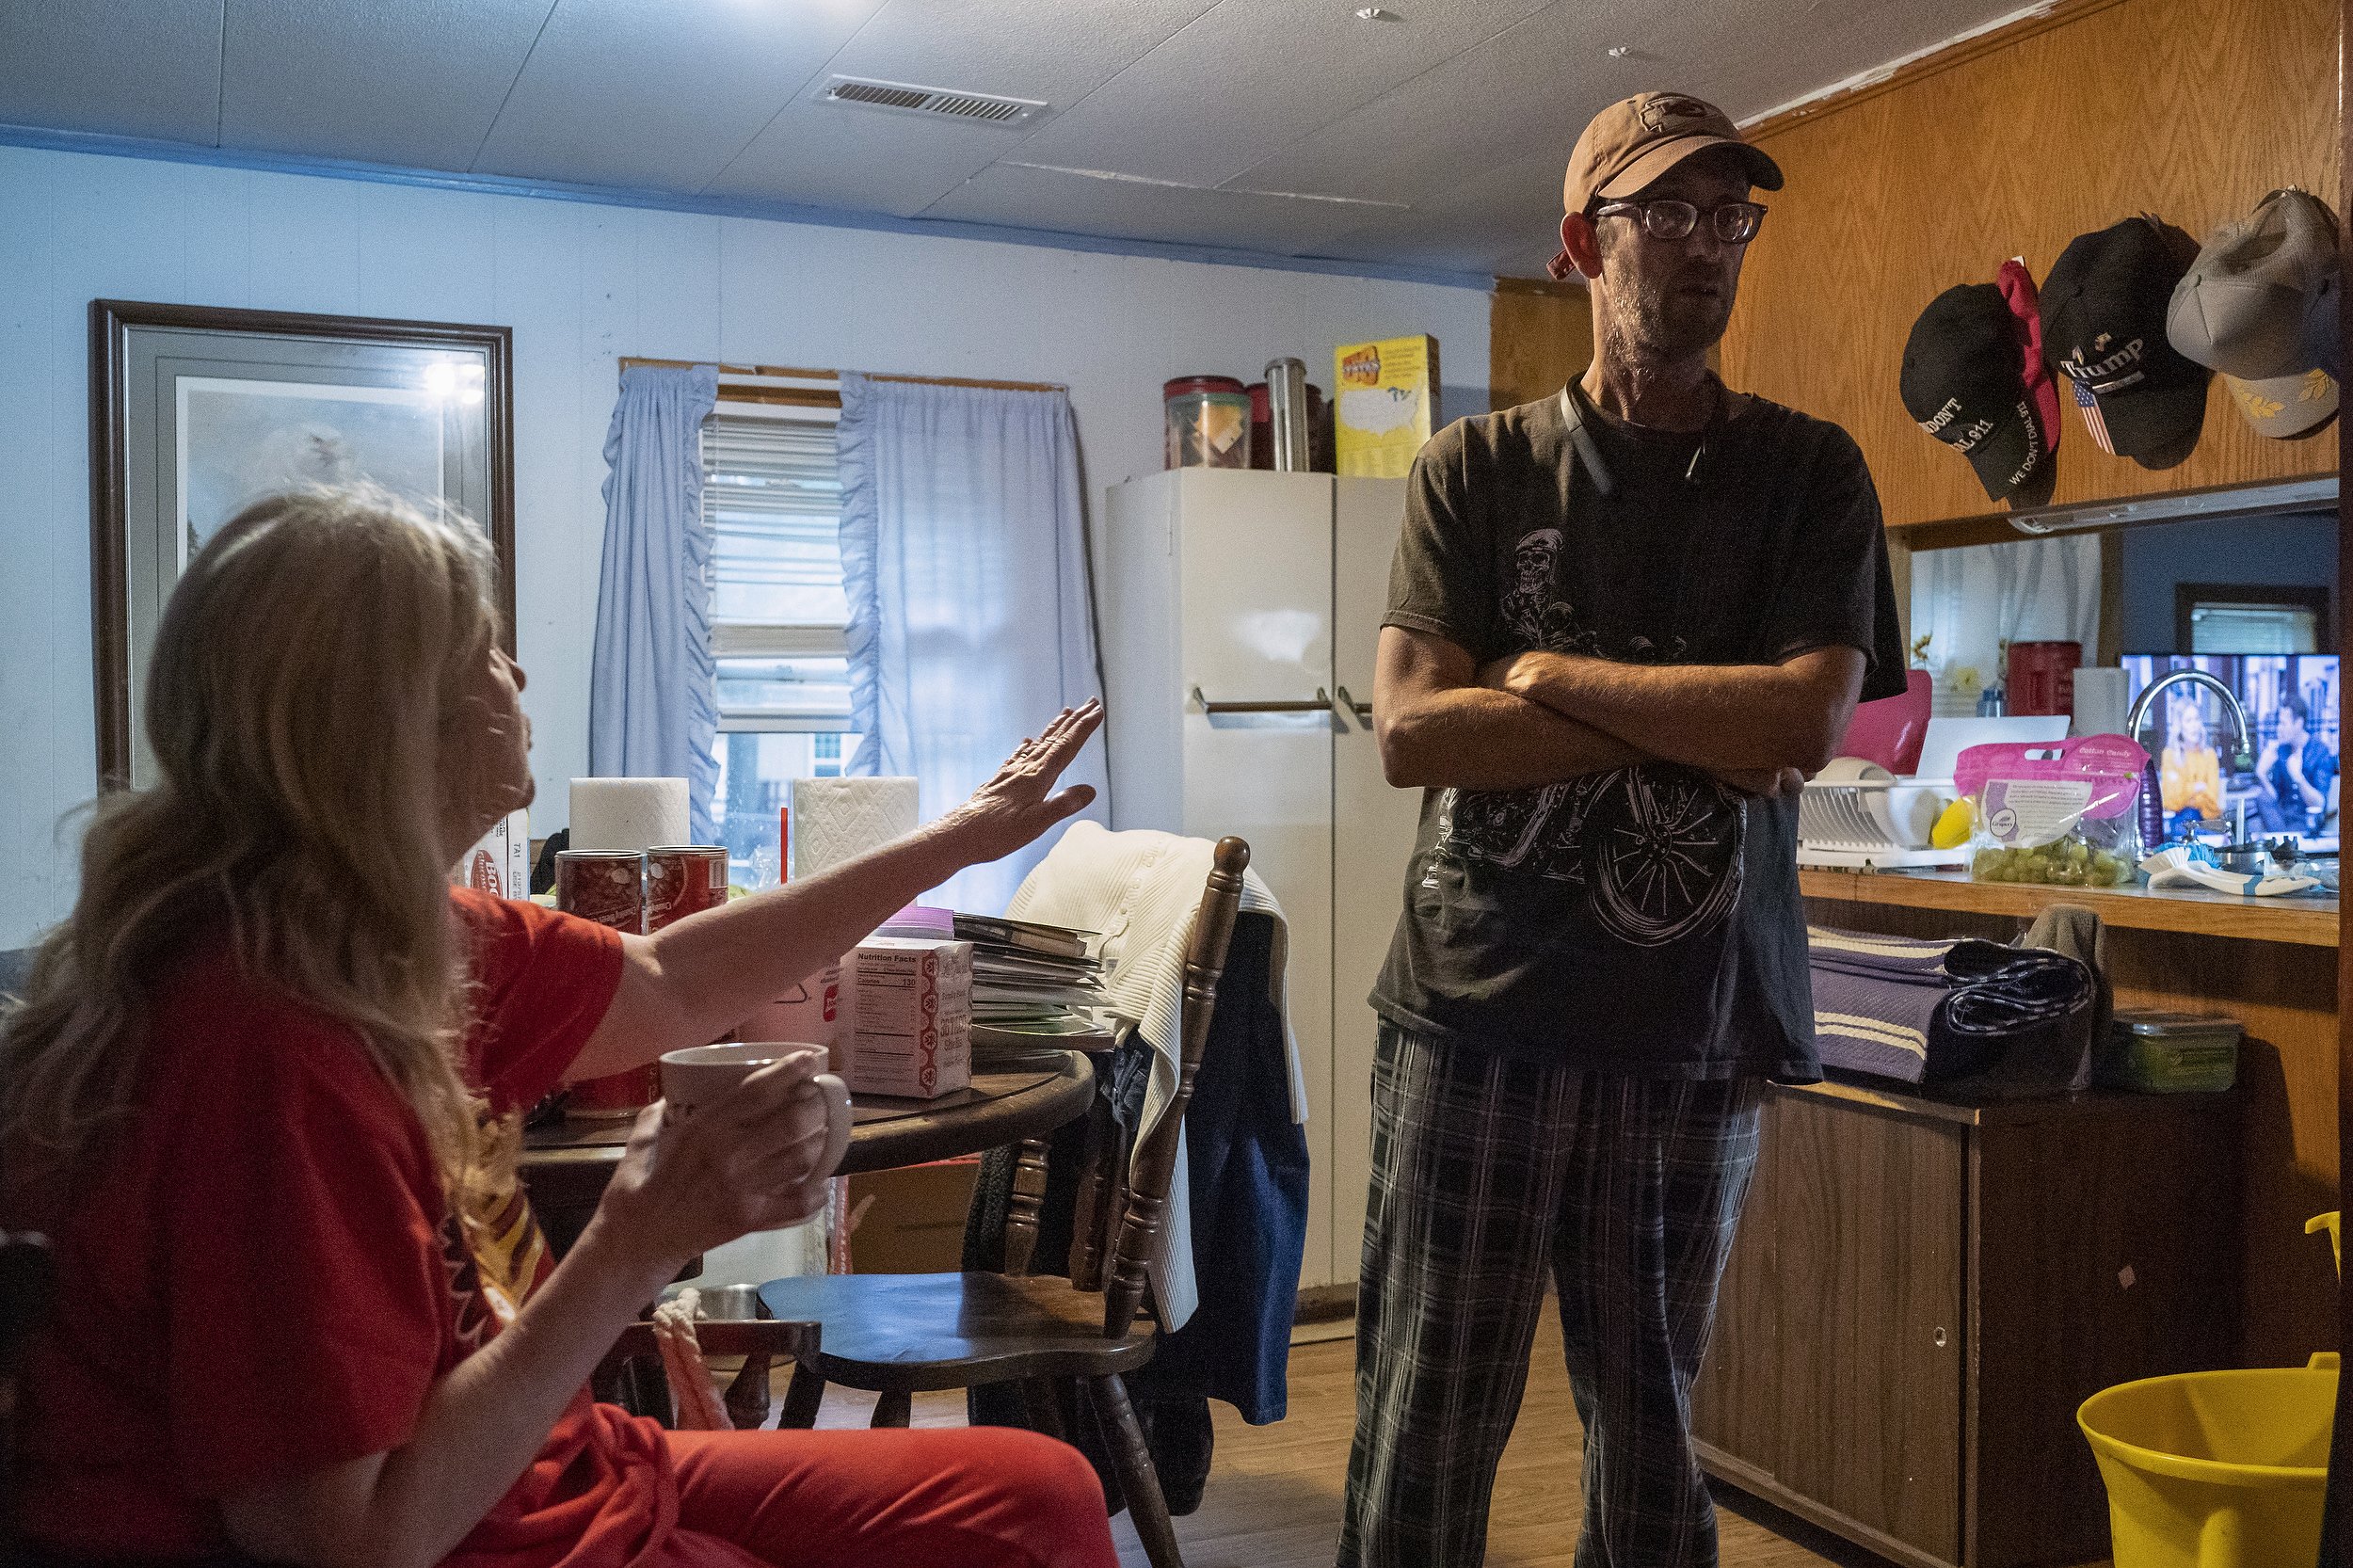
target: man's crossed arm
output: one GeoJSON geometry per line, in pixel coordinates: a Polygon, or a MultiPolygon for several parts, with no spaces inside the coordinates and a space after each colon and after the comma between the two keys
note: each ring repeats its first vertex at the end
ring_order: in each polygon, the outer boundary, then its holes
{"type": "Polygon", "coordinates": [[[1583,656],[1530,652],[1478,669],[1466,650],[1442,637],[1391,626],[1381,632],[1374,695],[1375,730],[1388,781],[1401,787],[1528,788],[1652,759],[1697,767],[1752,793],[1786,793],[1826,762],[1853,711],[1865,670],[1862,652],[1842,647],[1811,650],[1773,665],[1631,665],[1583,656]]]}

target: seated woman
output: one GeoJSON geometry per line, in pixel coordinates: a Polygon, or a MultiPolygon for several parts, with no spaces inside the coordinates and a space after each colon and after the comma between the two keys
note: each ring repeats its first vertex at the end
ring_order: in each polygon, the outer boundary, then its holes
{"type": "Polygon", "coordinates": [[[60,1270],[59,1305],[24,1368],[21,1523],[36,1545],[67,1560],[248,1557],[305,1568],[998,1565],[1113,1568],[1101,1490],[1075,1449],[1016,1431],[672,1432],[589,1400],[584,1384],[620,1330],[696,1255],[746,1233],[804,1219],[821,1203],[824,1112],[809,1055],[756,1073],[711,1112],[674,1121],[647,1111],[591,1224],[552,1269],[513,1176],[519,1112],[552,1088],[712,1039],[954,871],[1010,853],[1085,806],[1092,792],[1054,785],[1100,720],[1095,706],[1059,718],[964,806],[912,836],[836,870],[639,936],[449,887],[446,871],[492,822],[532,798],[520,672],[497,648],[492,561],[475,530],[368,491],[320,491],[265,499],[232,520],[191,564],[161,618],[145,712],[157,784],[103,801],[87,830],[75,911],[43,944],[21,1007],[0,1020],[0,1223],[47,1231],[60,1270]]]}

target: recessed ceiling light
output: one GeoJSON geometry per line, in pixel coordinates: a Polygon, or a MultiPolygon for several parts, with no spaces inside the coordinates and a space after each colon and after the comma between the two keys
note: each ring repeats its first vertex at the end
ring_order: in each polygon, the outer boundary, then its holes
{"type": "Polygon", "coordinates": [[[1399,12],[1376,6],[1359,8],[1354,13],[1359,20],[1373,21],[1398,22],[1405,20],[1399,12]]]}

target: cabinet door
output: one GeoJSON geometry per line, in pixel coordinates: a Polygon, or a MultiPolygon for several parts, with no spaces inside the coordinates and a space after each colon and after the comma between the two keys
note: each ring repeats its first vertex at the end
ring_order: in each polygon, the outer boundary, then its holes
{"type": "Polygon", "coordinates": [[[1377,1018],[1367,1000],[1394,934],[1418,821],[1422,792],[1394,789],[1385,780],[1369,718],[1380,617],[1385,607],[1389,568],[1402,519],[1405,485],[1401,480],[1343,478],[1337,481],[1334,538],[1334,693],[1348,706],[1344,728],[1335,737],[1332,1009],[1333,1028],[1333,1112],[1328,1123],[1334,1223],[1332,1273],[1336,1282],[1352,1282],[1357,1275],[1370,1163],[1370,1077],[1377,1018]]]}
{"type": "Polygon", "coordinates": [[[1331,1284],[1333,1210],[1330,1162],[1318,1145],[1331,1124],[1332,802],[1332,478],[1322,475],[1187,469],[1180,473],[1178,520],[1181,588],[1177,703],[1183,707],[1183,833],[1209,838],[1237,834],[1252,845],[1252,864],[1283,906],[1289,927],[1288,996],[1308,1099],[1310,1150],[1315,1159],[1301,1284],[1331,1284]],[[1260,705],[1260,712],[1213,714],[1191,698],[1195,688],[1209,704],[1260,705]],[[1312,702],[1321,692],[1324,705],[1286,712],[1270,705],[1312,702]]]}
{"type": "Polygon", "coordinates": [[[1765,1130],[1772,1224],[1772,1280],[1778,1294],[1777,1378],[1781,1426],[1771,1472],[1787,1488],[1865,1527],[1948,1561],[1961,1560],[1965,1136],[1961,1125],[1890,1113],[1816,1093],[1770,1091],[1765,1130]]]}

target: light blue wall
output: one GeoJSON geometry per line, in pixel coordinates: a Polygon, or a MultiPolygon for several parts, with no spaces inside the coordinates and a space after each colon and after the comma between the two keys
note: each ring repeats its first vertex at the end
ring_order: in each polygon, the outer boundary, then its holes
{"type": "Polygon", "coordinates": [[[1488,351],[1488,296],[1470,289],[442,190],[0,146],[0,948],[20,943],[71,904],[72,843],[59,821],[92,792],[94,763],[88,599],[88,304],[94,296],[508,325],[516,336],[518,622],[541,798],[535,832],[562,825],[568,778],[584,771],[588,668],[601,532],[601,442],[624,354],[1065,382],[1077,408],[1091,490],[1160,467],[1160,382],[1181,373],[1256,374],[1278,354],[1327,368],[1335,344],[1427,330],[1440,337],[1455,412],[1483,409],[1488,351]]]}

